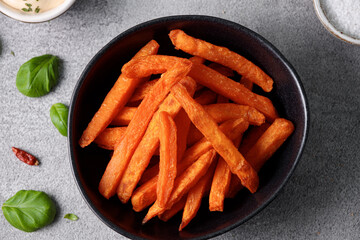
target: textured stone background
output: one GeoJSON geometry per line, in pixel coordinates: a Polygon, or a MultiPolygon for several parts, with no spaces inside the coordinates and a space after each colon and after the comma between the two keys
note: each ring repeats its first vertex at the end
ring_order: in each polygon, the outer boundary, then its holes
{"type": "Polygon", "coordinates": [[[58,102],[69,104],[72,92],[77,80],[85,66],[95,53],[118,34],[139,23],[158,17],[183,14],[201,14],[221,17],[241,24],[259,33],[271,42],[284,54],[297,70],[305,87],[311,110],[311,120],[310,133],[304,154],[292,177],[279,196],[263,211],[246,223],[215,239],[358,239],[360,235],[359,182],[360,178],[359,143],[359,132],[360,48],[343,42],[335,38],[324,29],[317,18],[311,1],[285,0],[245,0],[239,1],[191,0],[176,1],[162,0],[154,1],[78,0],[72,8],[62,16],[49,22],[38,24],[21,23],[0,14],[0,160],[0,204],[20,189],[35,189],[47,192],[57,202],[58,212],[56,220],[50,226],[30,234],[19,231],[11,227],[0,212],[0,239],[113,239],[122,237],[106,226],[91,212],[78,191],[70,169],[66,138],[60,135],[50,122],[49,111],[51,104],[58,102]],[[47,53],[58,55],[64,61],[61,79],[54,91],[42,98],[34,99],[23,96],[17,90],[15,84],[16,73],[21,64],[33,57],[47,53]],[[11,146],[17,146],[33,152],[41,160],[41,167],[33,168],[17,161],[11,151],[11,146]],[[75,213],[80,217],[79,221],[71,222],[62,218],[68,212],[75,213]]]}

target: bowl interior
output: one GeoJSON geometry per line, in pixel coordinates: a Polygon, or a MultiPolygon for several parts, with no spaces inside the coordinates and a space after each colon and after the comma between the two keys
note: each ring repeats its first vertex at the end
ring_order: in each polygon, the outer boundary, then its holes
{"type": "Polygon", "coordinates": [[[75,89],[71,105],[69,120],[69,147],[73,169],[79,188],[90,207],[104,222],[116,231],[128,237],[135,238],[162,239],[206,238],[217,235],[237,226],[252,216],[270,202],[278,192],[291,174],[302,152],[307,131],[307,107],[305,97],[297,75],[280,53],[265,40],[255,33],[237,24],[221,19],[202,16],[176,16],[155,20],[139,25],[121,34],[107,45],[97,54],[84,71],[75,89]],[[110,152],[99,148],[94,143],[84,149],[79,147],[78,141],[82,133],[121,72],[121,67],[144,45],[153,38],[160,44],[159,54],[168,54],[180,56],[189,56],[179,51],[175,50],[168,37],[169,30],[179,28],[191,35],[218,45],[225,46],[232,50],[241,54],[254,62],[269,74],[275,80],[275,87],[271,94],[264,94],[271,98],[282,116],[292,121],[296,128],[294,133],[272,158],[268,162],[259,173],[260,185],[258,192],[252,195],[245,189],[233,199],[226,199],[224,213],[210,213],[205,199],[197,215],[192,221],[182,232],[178,232],[178,227],[181,221],[181,214],[176,215],[173,219],[165,223],[155,218],[142,227],[141,222],[147,211],[137,213],[133,211],[130,203],[123,205],[115,196],[108,201],[100,195],[97,188],[102,175],[110,158],[110,152]]]}

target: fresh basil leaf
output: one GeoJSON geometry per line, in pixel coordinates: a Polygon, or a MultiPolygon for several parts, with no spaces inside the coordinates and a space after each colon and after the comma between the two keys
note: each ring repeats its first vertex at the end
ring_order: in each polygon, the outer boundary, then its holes
{"type": "Polygon", "coordinates": [[[50,92],[51,89],[57,84],[59,75],[59,61],[58,57],[51,55],[47,54],[42,56],[32,58],[21,66],[17,74],[16,81],[16,85],[19,91],[23,94],[29,97],[40,97],[50,92]]]}
{"type": "Polygon", "coordinates": [[[54,125],[63,136],[67,136],[67,127],[68,113],[68,109],[64,104],[60,103],[55,103],[57,104],[53,104],[50,110],[50,114],[51,120],[54,125]]]}
{"type": "Polygon", "coordinates": [[[54,203],[46,193],[38,191],[30,190],[20,190],[12,197],[5,202],[2,206],[2,210],[5,217],[8,222],[14,227],[26,232],[32,232],[49,224],[53,221],[56,213],[56,208],[54,203]]]}
{"type": "Polygon", "coordinates": [[[63,217],[68,219],[74,221],[75,221],[79,219],[78,216],[77,216],[74,214],[68,213],[70,214],[67,214],[63,217]]]}

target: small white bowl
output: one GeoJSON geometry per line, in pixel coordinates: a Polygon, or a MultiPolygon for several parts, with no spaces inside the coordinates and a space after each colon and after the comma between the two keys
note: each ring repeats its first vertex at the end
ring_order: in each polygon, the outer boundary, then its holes
{"type": "Polygon", "coordinates": [[[15,9],[0,1],[0,12],[1,12],[5,15],[19,21],[30,23],[36,23],[48,21],[53,19],[59,16],[69,9],[73,4],[74,4],[75,0],[65,0],[63,3],[56,7],[50,10],[36,14],[28,14],[19,10],[15,9]]]}
{"type": "Polygon", "coordinates": [[[315,10],[318,17],[323,26],[332,34],[338,38],[346,42],[357,45],[360,45],[360,39],[354,38],[338,30],[330,23],[323,10],[320,3],[320,0],[313,0],[315,10]]]}

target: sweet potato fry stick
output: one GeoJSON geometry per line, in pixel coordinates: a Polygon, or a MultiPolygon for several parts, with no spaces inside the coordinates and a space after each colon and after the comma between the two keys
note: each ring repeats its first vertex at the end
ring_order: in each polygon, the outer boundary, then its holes
{"type": "MultiPolygon", "coordinates": [[[[129,78],[121,74],[116,82],[105,98],[101,106],[92,119],[83,133],[79,141],[80,146],[84,148],[90,144],[110,123],[113,119],[127,102],[131,96],[137,86],[142,80],[141,78],[129,78]]],[[[144,56],[156,54],[160,45],[156,41],[152,40],[146,45],[135,55],[133,59],[135,59],[144,56]]]]}
{"type": "MultiPolygon", "coordinates": [[[[286,140],[290,136],[294,130],[294,126],[291,122],[287,120],[282,118],[277,118],[268,128],[246,154],[244,155],[251,165],[257,170],[258,172],[265,163],[286,140]]],[[[230,189],[227,196],[231,198],[235,196],[237,192],[241,190],[242,186],[238,180],[233,174],[233,178],[230,185],[230,189]]]]}
{"type": "Polygon", "coordinates": [[[166,209],[161,207],[155,202],[153,206],[151,206],[149,210],[142,223],[144,224],[152,218],[157,215],[162,214],[165,210],[169,209],[183,197],[199,180],[203,176],[205,175],[209,167],[214,160],[216,156],[216,150],[210,150],[202,156],[195,162],[184,172],[177,178],[176,178],[173,191],[167,204],[166,209]]]}
{"type": "Polygon", "coordinates": [[[264,123],[265,119],[264,115],[254,108],[252,107],[230,103],[219,103],[215,104],[207,105],[203,106],[207,113],[218,123],[220,123],[230,119],[237,118],[243,118],[248,121],[250,125],[260,125],[264,123]]]}
{"type": "Polygon", "coordinates": [[[160,208],[165,208],[170,196],[171,192],[173,188],[176,175],[177,157],[177,129],[175,123],[170,115],[163,111],[159,113],[160,135],[159,133],[160,147],[159,175],[158,177],[157,188],[157,203],[160,208]]]}
{"type": "MultiPolygon", "coordinates": [[[[121,140],[115,147],[114,153],[99,184],[99,191],[107,199],[115,194],[120,180],[136,148],[141,140],[154,113],[157,109],[159,105],[167,95],[171,87],[187,75],[188,72],[191,68],[191,62],[185,59],[181,61],[175,62],[175,64],[171,66],[169,70],[166,71],[141,103],[132,120],[129,124],[123,138],[121,140]]],[[[147,57],[142,57],[140,61],[136,59],[132,60],[134,65],[142,65],[148,61],[147,57]]],[[[159,57],[164,61],[167,59],[164,57],[159,57]]],[[[128,62],[128,66],[132,66],[128,62]]]]}
{"type": "Polygon", "coordinates": [[[115,116],[110,125],[119,126],[126,126],[129,124],[133,117],[137,109],[137,107],[130,107],[124,106],[121,111],[115,116]]]}
{"type": "Polygon", "coordinates": [[[122,67],[122,71],[125,76],[134,78],[145,77],[149,76],[153,74],[160,74],[165,72],[170,69],[174,69],[175,64],[189,65],[189,61],[188,59],[171,56],[159,55],[153,55],[151,56],[147,56],[133,59],[127,63],[122,67]]]}
{"type": "Polygon", "coordinates": [[[183,157],[184,154],[187,146],[187,137],[191,122],[186,113],[182,108],[179,113],[177,115],[174,120],[176,124],[176,126],[178,130],[178,137],[177,141],[178,153],[178,162],[180,162],[183,157]]]}
{"type": "MultiPolygon", "coordinates": [[[[229,167],[222,157],[220,157],[217,164],[211,186],[209,197],[209,210],[212,211],[221,211],[222,213],[224,206],[224,200],[227,193],[229,189],[231,181],[231,172],[229,167]]],[[[239,136],[234,142],[234,146],[238,148],[240,144],[242,137],[243,136],[239,136]]]]}
{"type": "MultiPolygon", "coordinates": [[[[149,206],[151,204],[156,200],[156,191],[157,175],[151,179],[143,184],[135,190],[131,200],[134,210],[138,212],[149,206]]],[[[212,144],[204,138],[203,139],[187,150],[184,155],[177,168],[179,176],[182,172],[186,169],[197,160],[197,159],[208,151],[212,149],[212,144]]],[[[220,127],[221,131],[232,140],[240,136],[248,127],[248,122],[242,119],[233,119],[223,123],[220,127]]]]}
{"type": "Polygon", "coordinates": [[[217,46],[202,40],[194,38],[186,34],[181,30],[172,30],[169,35],[172,42],[175,47],[187,53],[198,56],[217,63],[230,68],[236,71],[241,75],[245,77],[262,88],[264,91],[269,92],[272,90],[273,80],[264,72],[257,66],[250,61],[238,54],[224,47],[217,46]]]}
{"type": "Polygon", "coordinates": [[[160,220],[166,222],[179,212],[184,209],[185,203],[186,203],[187,195],[184,195],[181,199],[181,200],[176,203],[169,209],[165,211],[165,212],[158,216],[160,220]]]}
{"type": "Polygon", "coordinates": [[[233,77],[234,75],[234,74],[233,70],[220,64],[216,63],[212,63],[208,65],[208,67],[218,72],[227,77],[233,77]]]}
{"type": "Polygon", "coordinates": [[[135,102],[141,100],[149,93],[151,89],[155,84],[158,80],[159,79],[154,79],[156,80],[149,81],[144,83],[137,88],[135,89],[134,93],[131,98],[130,97],[129,103],[135,102]]]}
{"type": "Polygon", "coordinates": [[[213,147],[228,164],[232,172],[236,174],[240,179],[243,185],[253,193],[257,190],[259,183],[258,175],[251,165],[249,164],[233,144],[229,138],[221,131],[216,123],[200,104],[196,103],[187,92],[185,87],[180,84],[173,86],[171,90],[177,100],[182,106],[187,113],[192,122],[200,131],[212,145],[213,147]]]}
{"type": "Polygon", "coordinates": [[[268,119],[272,121],[279,116],[278,115],[277,112],[270,99],[259,95],[252,92],[243,85],[228,78],[214,70],[202,64],[198,64],[194,63],[192,68],[189,74],[194,80],[203,85],[209,88],[215,92],[226,97],[239,104],[247,105],[255,108],[259,111],[263,113],[268,119]]]}
{"type": "Polygon", "coordinates": [[[182,219],[182,221],[179,228],[179,231],[183,231],[181,230],[188,225],[190,221],[194,218],[197,212],[200,207],[202,198],[207,194],[210,188],[212,178],[213,178],[215,166],[216,166],[216,162],[215,160],[209,168],[207,172],[198,182],[188,193],[186,201],[184,208],[182,219]]]}
{"type": "MultiPolygon", "coordinates": [[[[158,133],[160,128],[159,120],[159,116],[160,112],[164,111],[173,117],[181,110],[181,106],[174,98],[170,93],[160,106],[158,110],[154,115],[153,119],[151,120],[145,133],[135,151],[129,163],[124,172],[124,174],[119,183],[117,190],[117,194],[120,200],[125,203],[130,199],[131,195],[142,175],[149,163],[151,158],[154,154],[159,145],[159,137],[158,133]]],[[[179,81],[184,84],[191,95],[195,92],[196,83],[189,77],[187,77],[179,81]]],[[[157,166],[157,171],[159,168],[157,166]]]]}
{"type": "Polygon", "coordinates": [[[126,127],[116,127],[114,128],[106,128],[94,141],[99,147],[110,150],[113,150],[116,143],[121,139],[124,134],[126,130],[126,127]]]}
{"type": "MultiPolygon", "coordinates": [[[[220,123],[230,119],[243,118],[253,125],[260,125],[264,123],[265,119],[264,115],[257,111],[255,108],[247,106],[230,103],[220,103],[216,104],[207,105],[203,106],[206,111],[215,121],[215,122],[220,123]]],[[[202,133],[193,126],[195,125],[191,125],[187,141],[189,147],[202,138],[202,133]]]]}

